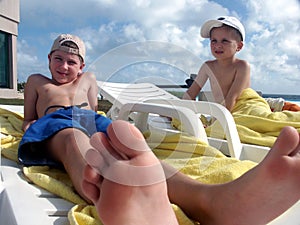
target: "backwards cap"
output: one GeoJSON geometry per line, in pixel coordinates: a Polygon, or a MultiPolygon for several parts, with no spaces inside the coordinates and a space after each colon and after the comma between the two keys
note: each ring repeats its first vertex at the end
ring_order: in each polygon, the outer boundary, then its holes
{"type": "Polygon", "coordinates": [[[241,35],[243,42],[245,39],[245,31],[244,27],[240,21],[237,18],[228,16],[224,16],[222,17],[221,17],[216,20],[209,20],[202,25],[200,33],[203,38],[209,38],[210,36],[210,32],[212,28],[220,27],[224,24],[225,24],[238,30],[241,35]]]}
{"type": "Polygon", "coordinates": [[[60,34],[55,40],[51,48],[50,54],[51,53],[54,51],[59,50],[69,53],[75,54],[80,56],[84,63],[85,55],[85,46],[82,40],[78,37],[74,35],[68,34],[60,34]],[[64,43],[65,42],[71,42],[75,44],[78,48],[78,49],[72,47],[67,45],[63,45],[64,43]]]}

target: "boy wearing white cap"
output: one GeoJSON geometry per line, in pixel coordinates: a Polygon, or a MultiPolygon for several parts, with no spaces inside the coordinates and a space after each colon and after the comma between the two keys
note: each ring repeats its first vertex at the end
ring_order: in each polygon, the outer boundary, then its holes
{"type": "Polygon", "coordinates": [[[235,57],[235,54],[243,48],[245,37],[245,29],[238,19],[234,17],[225,16],[219,18],[216,20],[210,20],[204,23],[201,29],[201,36],[204,38],[210,38],[210,45],[212,54],[215,58],[215,60],[206,61],[201,67],[195,80],[182,98],[187,99],[195,99],[198,94],[203,87],[205,83],[209,80],[215,102],[222,104],[230,111],[231,111],[242,91],[250,86],[250,65],[244,60],[239,59],[235,57]]]}

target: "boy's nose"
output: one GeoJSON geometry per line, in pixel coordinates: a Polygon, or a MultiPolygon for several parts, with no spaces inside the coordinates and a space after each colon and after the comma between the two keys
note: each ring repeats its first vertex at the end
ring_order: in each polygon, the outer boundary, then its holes
{"type": "Polygon", "coordinates": [[[222,43],[219,42],[215,44],[215,48],[219,48],[218,49],[223,47],[222,43]]]}
{"type": "Polygon", "coordinates": [[[68,66],[68,63],[65,61],[63,61],[61,66],[65,68],[69,67],[68,66]]]}

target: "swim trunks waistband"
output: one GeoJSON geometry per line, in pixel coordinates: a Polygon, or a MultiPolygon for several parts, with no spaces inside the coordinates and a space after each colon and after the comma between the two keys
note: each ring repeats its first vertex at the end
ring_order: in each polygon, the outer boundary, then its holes
{"type": "Polygon", "coordinates": [[[44,113],[45,116],[49,110],[53,108],[57,108],[57,110],[60,109],[67,109],[75,106],[76,107],[81,108],[89,105],[87,104],[89,103],[85,102],[79,105],[68,106],[58,105],[54,105],[47,107],[44,113]]]}

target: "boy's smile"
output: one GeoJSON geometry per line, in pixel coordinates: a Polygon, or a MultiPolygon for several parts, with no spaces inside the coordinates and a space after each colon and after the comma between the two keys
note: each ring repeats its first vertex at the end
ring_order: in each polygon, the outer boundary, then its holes
{"type": "Polygon", "coordinates": [[[77,77],[78,75],[82,73],[82,69],[84,65],[81,61],[78,55],[73,54],[64,52],[64,51],[57,50],[52,53],[52,54],[48,56],[49,60],[49,67],[52,75],[52,79],[57,82],[57,83],[62,84],[68,83],[74,81],[77,77]]]}
{"type": "Polygon", "coordinates": [[[218,27],[220,28],[216,28],[212,29],[210,39],[210,44],[212,53],[216,58],[222,55],[229,57],[233,57],[237,51],[241,48],[240,46],[242,42],[238,42],[235,37],[234,33],[230,31],[225,27],[218,27]]]}

